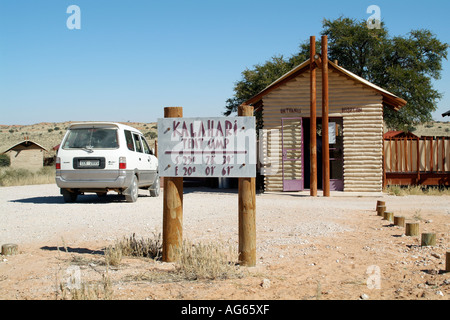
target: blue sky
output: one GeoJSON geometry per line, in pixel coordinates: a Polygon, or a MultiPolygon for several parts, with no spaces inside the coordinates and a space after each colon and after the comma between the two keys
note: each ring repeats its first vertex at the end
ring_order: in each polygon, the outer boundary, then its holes
{"type": "MultiPolygon", "coordinates": [[[[133,0],[123,1],[83,0],[0,0],[0,124],[30,124],[42,122],[79,121],[89,120],[153,122],[162,117],[164,106],[183,106],[184,117],[209,116],[221,116],[227,98],[232,97],[234,83],[241,79],[241,72],[276,55],[290,56],[298,51],[298,46],[312,35],[320,36],[323,18],[333,19],[343,16],[365,20],[371,15],[366,12],[368,5],[379,5],[382,17],[391,36],[407,34],[412,29],[426,28],[432,31],[443,42],[450,43],[449,20],[450,2],[445,0],[411,1],[348,0],[311,2],[286,0],[268,1],[264,0],[154,1],[133,0]],[[81,11],[81,29],[69,30],[65,24],[70,15],[66,11],[70,5],[78,5],[81,11]]],[[[450,120],[439,115],[450,109],[450,63],[445,61],[441,79],[434,86],[445,95],[438,105],[438,111],[433,114],[435,120],[450,120]]]]}

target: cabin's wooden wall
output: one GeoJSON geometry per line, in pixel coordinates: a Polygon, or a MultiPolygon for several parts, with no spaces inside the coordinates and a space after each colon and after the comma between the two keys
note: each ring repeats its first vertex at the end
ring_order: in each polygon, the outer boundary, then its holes
{"type": "MultiPolygon", "coordinates": [[[[330,68],[329,73],[329,117],[342,117],[344,121],[344,191],[382,191],[382,155],[383,127],[382,96],[374,90],[366,87],[330,68]],[[363,179],[365,175],[368,179],[363,179]]],[[[266,152],[264,157],[260,158],[265,176],[265,191],[282,191],[281,150],[281,118],[301,117],[310,118],[310,85],[309,72],[305,72],[294,79],[276,89],[263,98],[263,118],[264,128],[268,134],[263,137],[263,148],[266,152]]],[[[321,73],[317,71],[317,117],[321,117],[322,92],[321,73]]],[[[302,170],[298,167],[289,170],[302,170]]],[[[318,164],[318,169],[322,165],[318,164]]]]}

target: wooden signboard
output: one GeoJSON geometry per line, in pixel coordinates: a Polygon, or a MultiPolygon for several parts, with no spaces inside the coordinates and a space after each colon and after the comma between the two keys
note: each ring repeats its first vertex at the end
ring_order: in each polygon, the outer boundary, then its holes
{"type": "Polygon", "coordinates": [[[215,118],[170,118],[158,119],[158,142],[159,174],[163,177],[256,177],[256,129],[254,117],[217,117],[215,118]]]}

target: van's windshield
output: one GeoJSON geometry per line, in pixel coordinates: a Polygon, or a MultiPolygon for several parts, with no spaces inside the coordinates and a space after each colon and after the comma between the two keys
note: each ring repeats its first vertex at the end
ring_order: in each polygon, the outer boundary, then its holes
{"type": "Polygon", "coordinates": [[[113,149],[118,148],[117,129],[113,128],[73,128],[75,129],[70,129],[66,139],[62,147],[64,149],[113,149]]]}

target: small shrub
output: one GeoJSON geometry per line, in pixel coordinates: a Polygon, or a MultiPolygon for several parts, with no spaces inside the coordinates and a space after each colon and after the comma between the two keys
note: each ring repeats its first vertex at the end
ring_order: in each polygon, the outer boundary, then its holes
{"type": "Polygon", "coordinates": [[[9,167],[10,165],[10,159],[8,155],[6,154],[0,154],[0,167],[9,167]]]}
{"type": "Polygon", "coordinates": [[[89,284],[83,282],[78,288],[69,288],[64,284],[60,283],[60,290],[57,294],[61,293],[61,299],[64,300],[111,300],[113,295],[112,284],[108,275],[102,275],[102,281],[89,284]]]}
{"type": "Polygon", "coordinates": [[[184,242],[178,253],[177,272],[180,276],[187,280],[206,280],[227,279],[237,277],[241,277],[242,273],[236,263],[238,260],[238,254],[228,245],[218,242],[203,244],[194,244],[190,242],[184,242]]]}
{"type": "Polygon", "coordinates": [[[125,256],[145,257],[153,259],[158,260],[162,257],[162,234],[155,231],[152,236],[154,237],[137,239],[135,234],[128,238],[124,238],[116,242],[116,246],[119,251],[125,256]]]}
{"type": "Polygon", "coordinates": [[[120,247],[121,246],[115,245],[117,246],[109,246],[105,251],[105,260],[107,265],[110,266],[115,266],[115,267],[119,266],[122,259],[122,251],[120,247]]]}

